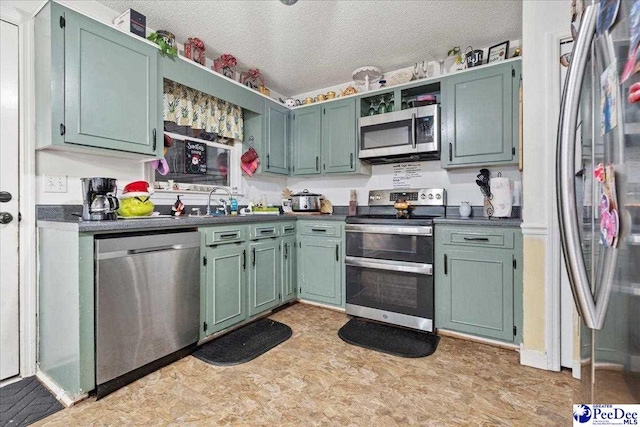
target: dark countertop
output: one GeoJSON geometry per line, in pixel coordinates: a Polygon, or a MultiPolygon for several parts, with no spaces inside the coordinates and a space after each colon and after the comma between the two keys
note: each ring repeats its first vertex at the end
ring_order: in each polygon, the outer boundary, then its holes
{"type": "Polygon", "coordinates": [[[464,218],[457,216],[458,217],[436,218],[434,220],[434,224],[455,225],[485,226],[508,227],[520,227],[522,220],[521,218],[494,218],[490,219],[482,217],[474,217],[464,218]]]}
{"type": "Polygon", "coordinates": [[[345,221],[345,215],[263,215],[256,214],[241,216],[186,216],[165,218],[124,219],[113,221],[82,221],[76,218],[51,218],[38,220],[37,227],[91,233],[150,230],[193,227],[211,226],[234,223],[283,222],[299,220],[334,221],[345,221]]]}

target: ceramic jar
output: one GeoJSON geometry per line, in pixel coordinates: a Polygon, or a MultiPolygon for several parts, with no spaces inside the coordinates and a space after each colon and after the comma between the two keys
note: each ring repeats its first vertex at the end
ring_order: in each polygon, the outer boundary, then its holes
{"type": "Polygon", "coordinates": [[[459,209],[459,213],[461,217],[466,218],[470,217],[471,213],[471,207],[468,201],[462,201],[460,206],[459,209]]]}

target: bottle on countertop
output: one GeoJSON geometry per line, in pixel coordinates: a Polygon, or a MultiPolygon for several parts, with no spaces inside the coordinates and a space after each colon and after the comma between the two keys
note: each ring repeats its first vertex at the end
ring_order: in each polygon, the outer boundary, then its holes
{"type": "Polygon", "coordinates": [[[171,215],[174,216],[178,216],[182,215],[183,211],[184,211],[185,207],[184,203],[180,200],[180,195],[178,195],[176,201],[172,207],[172,210],[171,215]]]}
{"type": "Polygon", "coordinates": [[[350,199],[348,211],[348,215],[351,216],[355,216],[357,213],[357,194],[356,190],[351,190],[350,193],[350,199]]]}

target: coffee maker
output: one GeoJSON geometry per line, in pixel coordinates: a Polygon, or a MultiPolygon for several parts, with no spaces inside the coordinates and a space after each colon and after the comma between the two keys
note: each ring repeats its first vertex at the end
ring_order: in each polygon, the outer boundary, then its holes
{"type": "Polygon", "coordinates": [[[118,218],[116,212],[119,207],[119,202],[116,196],[117,190],[116,179],[112,178],[81,178],[83,197],[83,206],[82,219],[95,221],[104,220],[114,220],[118,218]]]}

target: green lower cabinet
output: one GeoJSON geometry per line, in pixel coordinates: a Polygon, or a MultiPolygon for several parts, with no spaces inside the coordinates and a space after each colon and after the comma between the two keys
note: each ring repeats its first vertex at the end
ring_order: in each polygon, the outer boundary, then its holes
{"type": "Polygon", "coordinates": [[[251,261],[248,267],[249,283],[249,315],[250,317],[273,308],[280,304],[281,298],[281,266],[280,243],[280,239],[268,239],[255,242],[248,244],[248,251],[247,255],[251,261]]]}
{"type": "Polygon", "coordinates": [[[296,298],[297,268],[297,264],[296,259],[297,255],[296,244],[296,236],[284,237],[281,244],[282,250],[281,283],[282,281],[282,301],[285,302],[292,300],[296,298]]]}
{"type": "Polygon", "coordinates": [[[207,271],[206,286],[207,290],[206,295],[206,313],[207,323],[206,334],[209,335],[247,319],[246,288],[246,273],[245,268],[247,260],[246,245],[242,244],[226,244],[206,249],[206,267],[207,271]]]}
{"type": "Polygon", "coordinates": [[[299,236],[297,259],[298,263],[298,276],[299,298],[338,306],[342,306],[342,282],[343,276],[342,243],[342,239],[305,236],[299,236]]]}
{"type": "Polygon", "coordinates": [[[437,224],[435,231],[435,261],[434,265],[435,299],[435,327],[516,344],[521,342],[522,332],[522,236],[519,229],[504,227],[447,226],[437,224]]]}
{"type": "Polygon", "coordinates": [[[440,277],[436,303],[437,311],[436,318],[440,327],[509,341],[513,339],[514,316],[513,311],[513,255],[509,253],[497,253],[481,251],[448,250],[445,254],[446,265],[440,277]]]}

